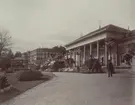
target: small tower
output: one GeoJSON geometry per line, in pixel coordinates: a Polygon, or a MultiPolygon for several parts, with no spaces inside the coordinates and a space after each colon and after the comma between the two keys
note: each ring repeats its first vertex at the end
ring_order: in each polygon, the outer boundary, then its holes
{"type": "Polygon", "coordinates": [[[127,38],[130,34],[130,27],[128,25],[128,31],[126,35],[127,38]]]}

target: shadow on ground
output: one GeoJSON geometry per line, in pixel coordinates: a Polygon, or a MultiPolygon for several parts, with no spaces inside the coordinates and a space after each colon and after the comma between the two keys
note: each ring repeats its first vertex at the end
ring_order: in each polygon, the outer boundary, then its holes
{"type": "Polygon", "coordinates": [[[18,95],[19,95],[24,92],[42,83],[52,79],[53,78],[53,74],[51,73],[44,73],[44,75],[42,79],[43,80],[29,81],[18,81],[18,79],[17,78],[20,73],[21,72],[17,73],[13,73],[7,74],[7,78],[8,78],[10,84],[13,85],[13,88],[9,91],[2,93],[0,93],[0,103],[1,103],[10,99],[17,96],[18,95]],[[52,78],[47,78],[50,76],[51,77],[52,75],[52,78]]]}
{"type": "Polygon", "coordinates": [[[14,96],[16,96],[20,94],[22,92],[18,90],[19,89],[13,88],[9,91],[4,93],[0,93],[0,103],[1,103],[13,97],[14,96]]]}

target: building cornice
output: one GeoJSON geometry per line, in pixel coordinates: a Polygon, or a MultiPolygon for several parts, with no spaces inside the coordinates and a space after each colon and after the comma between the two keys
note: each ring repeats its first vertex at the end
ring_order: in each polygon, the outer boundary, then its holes
{"type": "Polygon", "coordinates": [[[126,29],[113,25],[109,24],[111,25],[108,25],[99,29],[95,30],[96,31],[91,32],[88,34],[77,39],[72,42],[65,45],[65,47],[69,47],[69,46],[73,45],[82,41],[85,41],[87,39],[100,34],[103,33],[107,32],[111,32],[125,34],[130,31],[131,32],[130,30],[126,29]]]}

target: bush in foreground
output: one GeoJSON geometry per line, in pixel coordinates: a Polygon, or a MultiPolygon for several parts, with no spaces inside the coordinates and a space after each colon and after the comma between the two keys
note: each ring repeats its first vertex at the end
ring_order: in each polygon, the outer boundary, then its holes
{"type": "Polygon", "coordinates": [[[21,73],[19,77],[19,81],[28,81],[41,80],[43,76],[43,74],[39,71],[25,71],[21,73]]]}

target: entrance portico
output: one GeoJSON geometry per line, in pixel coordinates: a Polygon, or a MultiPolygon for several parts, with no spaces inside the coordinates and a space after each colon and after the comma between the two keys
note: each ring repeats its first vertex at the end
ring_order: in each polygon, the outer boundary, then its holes
{"type": "Polygon", "coordinates": [[[120,64],[119,48],[120,40],[123,39],[128,32],[129,30],[124,29],[113,25],[109,25],[102,28],[92,32],[66,45],[66,50],[68,51],[70,50],[73,55],[72,51],[76,52],[73,54],[77,54],[74,56],[79,59],[76,59],[72,58],[77,62],[79,62],[80,63],[76,66],[81,66],[90,56],[91,54],[94,58],[99,59],[103,66],[106,66],[108,61],[108,59],[112,59],[112,61],[115,66],[119,66],[120,64]],[[77,61],[78,60],[80,61],[77,61]]]}

